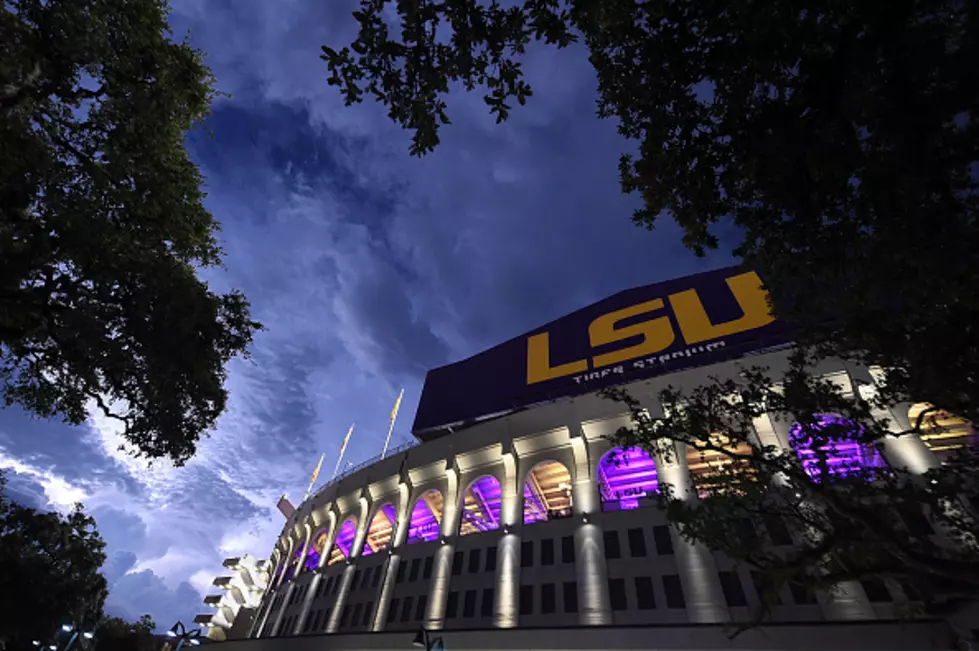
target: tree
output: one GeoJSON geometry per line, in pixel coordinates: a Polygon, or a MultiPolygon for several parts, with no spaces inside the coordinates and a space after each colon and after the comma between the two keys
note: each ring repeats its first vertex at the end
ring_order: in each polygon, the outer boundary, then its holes
{"type": "Polygon", "coordinates": [[[137,622],[132,623],[117,617],[106,617],[100,622],[95,631],[99,651],[151,651],[157,646],[153,637],[156,624],[150,615],[144,614],[137,622]]]}
{"type": "Polygon", "coordinates": [[[389,107],[389,117],[413,132],[411,152],[419,156],[437,147],[440,125],[449,123],[446,98],[452,81],[469,90],[484,85],[489,111],[505,121],[514,99],[522,105],[533,92],[522,76],[520,59],[531,40],[562,47],[581,40],[587,47],[598,78],[598,116],[615,119],[634,154],[623,155],[620,166],[622,189],[640,194],[644,205],[632,217],[638,225],[651,229],[662,214],[670,215],[683,228],[685,244],[699,254],[720,244],[712,228],[719,220],[734,220],[744,237],[733,251],[764,277],[777,316],[794,326],[797,340],[824,353],[889,369],[885,392],[894,402],[914,397],[974,420],[979,416],[979,329],[979,240],[976,167],[979,155],[979,83],[972,69],[979,56],[979,17],[974,4],[953,0],[902,0],[885,3],[851,3],[834,0],[802,0],[798,2],[692,2],[688,0],[526,0],[511,7],[475,0],[397,2],[398,26],[385,17],[386,0],[364,0],[355,15],[361,31],[350,47],[322,49],[334,84],[352,105],[368,94],[389,107]]]}
{"type": "MultiPolygon", "coordinates": [[[[653,417],[642,403],[623,389],[608,389],[606,395],[629,406],[634,424],[620,429],[613,438],[617,445],[662,452],[671,462],[677,453],[671,441],[683,443],[711,469],[694,480],[699,499],[689,500],[671,484],[661,485],[660,502],[683,537],[708,545],[759,574],[764,601],[746,626],[762,621],[776,602],[778,591],[787,584],[797,589],[828,591],[846,581],[885,582],[897,596],[904,615],[951,616],[979,595],[979,532],[972,509],[979,498],[979,450],[964,448],[921,477],[877,461],[887,438],[896,434],[879,398],[844,395],[833,381],[814,378],[809,370],[814,359],[797,349],[784,376],[759,366],[746,370],[738,380],[718,379],[686,393],[670,387],[658,394],[664,412],[653,417]],[[785,422],[792,441],[766,443],[757,435],[756,419],[767,413],[785,422]]],[[[939,410],[926,409],[898,436],[922,433],[937,421],[939,410]]]]}
{"type": "Polygon", "coordinates": [[[184,134],[202,120],[214,95],[213,80],[198,51],[168,39],[167,4],[161,0],[4,0],[0,18],[0,345],[0,375],[6,405],[17,403],[43,418],[58,415],[74,425],[85,421],[91,404],[123,424],[125,439],[147,458],[168,457],[179,465],[194,454],[197,439],[211,428],[226,406],[225,366],[233,356],[245,353],[259,324],[250,318],[248,302],[240,292],[213,293],[196,272],[219,264],[222,253],[215,238],[219,226],[203,205],[202,176],[184,148],[184,134]]]}
{"type": "Polygon", "coordinates": [[[107,583],[99,571],[106,557],[104,552],[105,544],[98,532],[93,518],[87,515],[79,503],[69,514],[45,513],[9,501],[4,495],[4,480],[0,475],[0,646],[9,650],[32,649],[32,642],[53,640],[65,623],[83,629],[90,629],[99,621],[107,594],[107,583]]]}

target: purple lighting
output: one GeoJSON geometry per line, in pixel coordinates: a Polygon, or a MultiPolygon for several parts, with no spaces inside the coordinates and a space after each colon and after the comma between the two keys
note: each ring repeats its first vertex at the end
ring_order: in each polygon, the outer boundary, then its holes
{"type": "Polygon", "coordinates": [[[352,519],[348,519],[342,525],[337,535],[328,563],[330,565],[349,557],[353,543],[357,528],[356,521],[352,519]]]}
{"type": "Polygon", "coordinates": [[[390,504],[384,504],[374,516],[368,529],[361,554],[363,556],[367,556],[375,553],[375,546],[378,552],[389,546],[392,538],[394,526],[396,519],[396,512],[394,506],[390,504]]]}
{"type": "Polygon", "coordinates": [[[484,476],[474,481],[465,492],[465,499],[460,526],[460,536],[494,530],[500,528],[500,513],[502,498],[502,493],[500,485],[497,479],[491,476],[484,476]]]}
{"type": "Polygon", "coordinates": [[[794,423],[790,430],[790,442],[805,470],[814,480],[818,481],[823,471],[820,457],[825,455],[826,468],[830,477],[844,477],[871,473],[885,465],[878,451],[858,440],[863,429],[838,416],[828,415],[817,415],[816,432],[806,432],[800,423],[794,423]],[[821,455],[816,451],[826,453],[821,455]]]}
{"type": "Polygon", "coordinates": [[[598,479],[603,511],[638,509],[640,499],[658,491],[657,473],[655,463],[649,454],[641,448],[635,447],[624,451],[620,448],[613,449],[604,456],[598,465],[598,479]]]}
{"type": "Polygon", "coordinates": [[[442,495],[437,489],[429,489],[416,502],[412,510],[409,526],[407,543],[412,544],[437,540],[439,536],[440,523],[442,514],[442,495]]]}

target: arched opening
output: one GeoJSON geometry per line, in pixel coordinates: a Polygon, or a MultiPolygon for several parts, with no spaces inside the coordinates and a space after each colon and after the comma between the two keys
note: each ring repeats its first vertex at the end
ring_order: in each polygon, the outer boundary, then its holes
{"type": "Polygon", "coordinates": [[[804,469],[813,480],[820,481],[825,474],[832,478],[863,476],[885,465],[878,450],[873,446],[859,441],[863,430],[860,426],[836,415],[817,414],[813,425],[806,427],[797,422],[791,426],[789,434],[790,444],[800,460],[804,469]]]}
{"type": "Polygon", "coordinates": [[[328,531],[325,527],[317,533],[313,538],[309,546],[305,568],[308,571],[313,571],[319,566],[319,562],[324,550],[328,537],[328,531]]]}
{"type": "Polygon", "coordinates": [[[295,577],[299,569],[299,564],[302,553],[302,547],[300,544],[294,551],[293,556],[289,561],[288,565],[285,571],[284,581],[290,581],[295,577]]]}
{"type": "Polygon", "coordinates": [[[647,451],[637,446],[629,449],[615,448],[607,453],[598,463],[597,474],[603,511],[629,510],[639,508],[639,500],[658,491],[658,482],[655,462],[647,451]]]}
{"type": "Polygon", "coordinates": [[[352,548],[357,529],[357,523],[356,519],[351,517],[345,521],[338,531],[334,544],[329,557],[327,565],[331,565],[347,558],[349,558],[352,548]]]}
{"type": "Polygon", "coordinates": [[[529,524],[568,517],[572,514],[571,476],[567,467],[558,461],[545,461],[534,466],[528,474],[523,489],[524,505],[523,510],[524,524],[529,524]]]}
{"type": "Polygon", "coordinates": [[[412,544],[430,541],[438,539],[443,509],[443,501],[442,494],[436,489],[429,489],[418,498],[411,512],[407,543],[412,544]]]}
{"type": "Polygon", "coordinates": [[[494,530],[500,528],[500,514],[502,498],[502,493],[500,483],[495,477],[487,475],[479,478],[470,483],[464,493],[464,499],[460,522],[460,536],[494,530]]]}
{"type": "Polygon", "coordinates": [[[367,532],[361,554],[367,556],[387,548],[391,544],[396,518],[396,510],[392,504],[385,504],[377,510],[372,519],[367,532]]]}
{"type": "Polygon", "coordinates": [[[702,444],[718,449],[700,449],[692,445],[687,445],[687,464],[694,486],[702,499],[709,495],[724,493],[734,490],[749,477],[750,465],[748,461],[735,458],[723,450],[749,458],[752,453],[752,446],[746,441],[738,441],[720,433],[714,433],[702,444]]]}
{"type": "Polygon", "coordinates": [[[920,419],[920,435],[922,440],[943,463],[957,455],[979,447],[979,442],[974,425],[969,421],[943,410],[936,410],[930,403],[916,403],[910,407],[908,415],[912,426],[916,425],[920,419]]]}

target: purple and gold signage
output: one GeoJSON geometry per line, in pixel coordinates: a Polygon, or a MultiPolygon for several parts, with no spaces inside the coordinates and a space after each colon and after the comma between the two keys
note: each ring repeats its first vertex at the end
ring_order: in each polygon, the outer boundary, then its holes
{"type": "Polygon", "coordinates": [[[689,368],[733,359],[791,341],[785,328],[771,317],[763,284],[755,272],[732,267],[642,287],[626,290],[461,362],[428,372],[412,432],[424,440],[438,435],[448,426],[456,427],[553,399],[591,392],[599,389],[689,368]]]}

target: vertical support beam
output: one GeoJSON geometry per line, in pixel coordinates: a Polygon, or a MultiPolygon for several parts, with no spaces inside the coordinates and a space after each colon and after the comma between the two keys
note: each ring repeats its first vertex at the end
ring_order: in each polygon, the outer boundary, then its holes
{"type": "Polygon", "coordinates": [[[454,459],[447,460],[446,467],[447,489],[443,501],[443,511],[440,531],[441,543],[434,557],[433,572],[426,609],[424,626],[430,630],[442,629],[449,588],[452,560],[454,552],[454,542],[457,536],[461,496],[459,485],[459,472],[454,459]]]}
{"type": "Polygon", "coordinates": [[[366,522],[370,507],[366,489],[359,500],[359,510],[357,528],[347,560],[347,565],[342,576],[341,583],[328,624],[327,633],[336,632],[339,625],[341,614],[349,593],[362,548],[367,526],[366,522]]]}
{"type": "MultiPolygon", "coordinates": [[[[312,529],[308,524],[305,525],[306,533],[304,540],[301,554],[294,577],[294,581],[300,576],[304,568],[310,545],[312,533],[312,529]]],[[[287,631],[288,634],[298,634],[305,622],[311,598],[311,589],[305,598],[293,631],[287,631]]]]}
{"type": "Polygon", "coordinates": [[[572,486],[572,511],[576,524],[574,535],[575,553],[575,562],[579,607],[579,625],[590,626],[612,625],[612,615],[608,587],[607,570],[604,547],[604,530],[597,515],[601,512],[601,503],[597,485],[588,454],[587,442],[580,423],[569,424],[569,432],[575,463],[575,474],[572,486]]]}
{"type": "Polygon", "coordinates": [[[315,572],[304,598],[302,606],[293,634],[298,635],[303,631],[312,604],[315,599],[315,595],[319,584],[322,579],[322,575],[318,572],[315,572]]]}
{"type": "Polygon", "coordinates": [[[504,471],[504,480],[501,486],[501,505],[500,520],[504,532],[499,541],[497,549],[496,586],[494,612],[494,626],[498,628],[514,628],[518,625],[519,609],[520,543],[523,523],[522,510],[522,489],[519,485],[517,456],[512,447],[512,441],[508,440],[504,444],[502,452],[504,471]]]}
{"type": "MultiPolygon", "coordinates": [[[[280,608],[270,631],[269,637],[275,637],[278,633],[290,598],[295,586],[294,581],[290,581],[288,586],[280,608]]],[[[282,573],[279,579],[280,587],[285,576],[295,548],[295,540],[290,537],[288,552],[285,557],[285,562],[282,573]]]]}
{"type": "Polygon", "coordinates": [[[409,526],[411,489],[409,479],[405,472],[399,485],[399,507],[393,535],[385,566],[384,574],[375,612],[370,631],[379,632],[384,630],[391,600],[394,590],[396,576],[401,560],[400,550],[405,543],[409,526]]]}
{"type": "Polygon", "coordinates": [[[257,617],[248,636],[254,638],[260,637],[265,626],[277,593],[276,589],[278,582],[276,579],[278,571],[288,557],[288,555],[283,555],[277,548],[275,552],[278,556],[266,590],[266,598],[267,604],[261,617],[257,617]]]}

